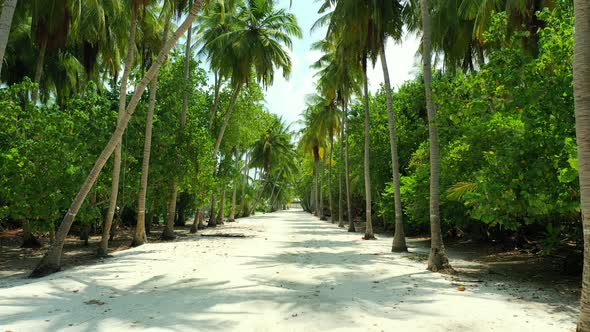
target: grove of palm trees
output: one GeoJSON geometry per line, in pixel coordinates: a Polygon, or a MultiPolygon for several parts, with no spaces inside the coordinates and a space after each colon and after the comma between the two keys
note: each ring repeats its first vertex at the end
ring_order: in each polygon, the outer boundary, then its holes
{"type": "Polygon", "coordinates": [[[0,0],[0,331],[214,331],[590,331],[590,0],[0,0]]]}

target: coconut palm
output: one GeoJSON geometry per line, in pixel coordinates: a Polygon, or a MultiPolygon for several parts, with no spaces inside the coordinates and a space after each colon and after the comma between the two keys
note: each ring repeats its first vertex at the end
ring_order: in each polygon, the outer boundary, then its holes
{"type": "Polygon", "coordinates": [[[575,18],[575,40],[574,63],[574,83],[576,130],[578,149],[579,172],[581,203],[585,252],[584,259],[584,267],[580,308],[580,315],[576,331],[590,331],[590,255],[587,254],[590,250],[590,143],[588,139],[590,131],[590,15],[590,2],[583,0],[574,0],[575,18]]]}
{"type": "Polygon", "coordinates": [[[53,273],[60,270],[61,266],[61,255],[66,236],[69,231],[77,213],[100,173],[106,162],[115,149],[123,134],[149,82],[153,79],[163,63],[168,53],[176,43],[182,34],[184,34],[195,19],[198,13],[204,5],[205,0],[197,0],[190,9],[189,13],[184,21],[160,51],[158,56],[137,86],[124,115],[118,123],[114,133],[98,158],[63,219],[56,234],[55,240],[41,260],[37,265],[31,275],[33,277],[38,277],[53,273]]]}
{"type": "Polygon", "coordinates": [[[429,7],[429,0],[420,0],[423,30],[422,42],[424,81],[428,120],[430,153],[430,217],[431,239],[431,249],[428,261],[428,269],[434,272],[447,269],[451,269],[445,250],[442,237],[439,203],[440,156],[439,155],[438,131],[436,124],[436,109],[433,102],[431,86],[432,82],[431,53],[431,37],[429,7]]]}

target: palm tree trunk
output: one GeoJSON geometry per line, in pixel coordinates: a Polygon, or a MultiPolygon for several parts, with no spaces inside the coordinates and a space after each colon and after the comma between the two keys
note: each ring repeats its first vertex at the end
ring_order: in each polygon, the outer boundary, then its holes
{"type": "Polygon", "coordinates": [[[370,121],[368,88],[367,67],[367,59],[365,55],[363,59],[363,73],[364,95],[364,103],[365,115],[364,128],[365,132],[364,149],[364,173],[366,209],[366,226],[364,238],[362,239],[369,240],[375,239],[372,226],[372,210],[371,191],[370,168],[370,121]]]}
{"type": "Polygon", "coordinates": [[[392,170],[394,190],[395,229],[392,247],[392,252],[406,252],[407,248],[404,231],[401,199],[400,180],[399,162],[396,131],[391,84],[384,47],[383,45],[380,56],[383,69],[385,90],[386,92],[388,113],[390,145],[392,162],[392,170]]]}
{"type": "Polygon", "coordinates": [[[348,133],[348,114],[347,110],[348,106],[346,99],[344,102],[343,119],[344,132],[345,152],[345,180],[346,194],[347,210],[348,228],[348,232],[356,232],[356,229],[354,223],[352,211],[351,193],[350,178],[349,150],[348,133]]]}
{"type": "Polygon", "coordinates": [[[174,231],[174,223],[176,216],[176,207],[177,195],[178,193],[176,179],[173,179],[171,189],[171,194],[170,199],[168,202],[167,217],[164,229],[161,236],[161,240],[172,240],[176,238],[174,231]]]}
{"type": "Polygon", "coordinates": [[[226,129],[234,109],[235,104],[241,90],[241,85],[236,87],[233,94],[228,108],[224,118],[224,121],[220,129],[213,154],[215,169],[217,168],[217,156],[219,152],[224,135],[226,129]]]}
{"type": "Polygon", "coordinates": [[[248,182],[248,158],[249,160],[248,154],[246,154],[244,167],[242,183],[241,194],[241,202],[239,216],[242,217],[247,216],[247,213],[245,208],[246,198],[246,190],[248,182]]]}
{"type": "MultiPolygon", "coordinates": [[[[111,228],[117,204],[122,156],[121,140],[119,140],[115,149],[111,189],[111,195],[109,201],[109,207],[104,222],[102,236],[97,253],[100,257],[108,255],[108,242],[111,235],[111,228]]],[[[126,107],[127,87],[129,78],[133,64],[135,45],[135,37],[137,22],[137,7],[133,6],[131,17],[131,26],[127,49],[127,55],[120,87],[118,114],[118,123],[120,122],[125,112],[126,107]]]]}
{"type": "MultiPolygon", "coordinates": [[[[340,129],[339,146],[339,158],[338,171],[339,169],[338,180],[339,191],[338,194],[338,212],[339,210],[338,216],[339,222],[338,227],[343,228],[344,226],[344,219],[343,215],[344,211],[343,206],[343,183],[342,174],[344,170],[341,166],[344,156],[343,149],[344,151],[344,125],[342,124],[340,129]]],[[[342,100],[343,114],[344,112],[344,100],[342,100]]]]}
{"type": "Polygon", "coordinates": [[[218,108],[219,103],[219,99],[221,84],[221,79],[217,71],[214,71],[214,101],[213,106],[210,113],[209,129],[212,129],[214,123],[218,108]]]}
{"type": "Polygon", "coordinates": [[[434,272],[451,268],[445,250],[442,237],[439,209],[439,187],[440,165],[438,139],[438,134],[436,124],[436,110],[432,98],[431,84],[432,80],[431,57],[431,33],[428,0],[421,0],[421,11],[423,26],[423,56],[425,92],[429,131],[430,157],[430,216],[431,238],[431,249],[428,261],[428,269],[434,272]]]}
{"type": "Polygon", "coordinates": [[[201,217],[201,213],[202,209],[201,208],[197,208],[197,210],[196,210],[193,223],[190,229],[190,233],[197,233],[198,229],[199,229],[199,225],[201,217]]]}
{"type": "Polygon", "coordinates": [[[319,201],[318,184],[319,172],[319,158],[315,158],[314,165],[314,214],[317,218],[318,217],[320,216],[319,201]]]}
{"type": "MultiPolygon", "coordinates": [[[[232,200],[229,218],[228,217],[228,222],[233,222],[235,221],[235,217],[237,198],[237,183],[239,180],[239,175],[238,177],[234,176],[232,194],[232,200]]],[[[238,170],[239,168],[239,159],[238,150],[236,147],[235,154],[235,169],[238,170]]]]}
{"type": "Polygon", "coordinates": [[[145,219],[146,201],[148,182],[150,157],[151,153],[153,118],[155,108],[157,89],[157,74],[150,84],[150,96],[146,122],[144,145],[144,151],[142,165],[142,171],[140,187],[140,192],[138,202],[138,213],[136,227],[133,240],[131,246],[135,247],[143,244],[147,242],[147,236],[145,230],[145,219]]]}
{"type": "Polygon", "coordinates": [[[37,85],[32,92],[32,102],[33,104],[37,102],[40,88],[39,85],[42,77],[45,57],[48,39],[47,35],[42,37],[42,38],[36,63],[36,68],[35,72],[34,81],[37,85]]]}
{"type": "Polygon", "coordinates": [[[319,215],[321,220],[326,220],[326,219],[324,211],[324,201],[323,190],[325,162],[326,156],[326,155],[324,150],[324,156],[320,159],[319,164],[319,174],[318,178],[319,186],[319,215]]]}
{"type": "Polygon", "coordinates": [[[184,21],[166,44],[160,51],[157,58],[136,87],[134,94],[130,101],[126,111],[122,119],[118,123],[116,129],[95,163],[68,210],[62,221],[56,234],[55,240],[30,275],[32,277],[41,277],[59,271],[61,267],[61,256],[65,239],[78,212],[87,195],[96,181],[102,169],[120,141],[127,126],[148,84],[155,76],[164,62],[168,53],[192,23],[203,6],[204,0],[197,0],[191,8],[189,13],[184,21]]]}
{"type": "Polygon", "coordinates": [[[17,3],[17,0],[4,0],[2,7],[2,11],[0,15],[0,73],[1,75],[2,66],[9,35],[10,33],[12,21],[17,3]]]}
{"type": "Polygon", "coordinates": [[[584,244],[584,263],[580,309],[580,314],[577,326],[577,332],[590,332],[590,138],[590,39],[590,2],[586,0],[574,0],[575,22],[574,80],[575,111],[576,121],[576,131],[578,147],[579,174],[584,244]]]}
{"type": "Polygon", "coordinates": [[[332,132],[330,134],[330,150],[328,164],[329,172],[329,177],[328,181],[329,187],[329,201],[330,219],[332,223],[334,223],[335,217],[333,206],[332,187],[332,164],[333,156],[334,136],[332,132]]]}

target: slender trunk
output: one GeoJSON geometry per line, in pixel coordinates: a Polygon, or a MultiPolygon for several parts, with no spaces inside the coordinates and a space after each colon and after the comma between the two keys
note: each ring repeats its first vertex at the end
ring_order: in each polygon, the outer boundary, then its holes
{"type": "Polygon", "coordinates": [[[37,85],[32,92],[32,103],[34,104],[37,102],[40,88],[39,85],[42,77],[47,44],[48,41],[46,36],[42,37],[41,44],[39,48],[39,52],[36,63],[36,68],[35,72],[34,81],[37,85]]]}
{"type": "Polygon", "coordinates": [[[363,238],[367,240],[375,239],[372,226],[372,210],[371,191],[370,168],[370,128],[369,97],[367,71],[367,59],[365,55],[363,62],[363,74],[364,96],[364,110],[365,114],[364,129],[365,133],[364,146],[364,175],[366,208],[366,225],[365,234],[363,238]]]}
{"type": "Polygon", "coordinates": [[[0,15],[0,75],[4,58],[5,52],[6,47],[8,42],[8,38],[10,33],[12,21],[17,3],[17,0],[4,0],[2,7],[2,11],[0,15]]]}
{"type": "Polygon", "coordinates": [[[314,214],[317,218],[318,217],[320,216],[319,207],[318,183],[319,171],[319,157],[315,157],[314,166],[314,214]]]}
{"type": "Polygon", "coordinates": [[[142,171],[140,187],[140,193],[138,201],[138,211],[137,222],[133,240],[131,246],[135,247],[143,244],[147,242],[147,237],[145,229],[145,219],[146,201],[148,182],[150,157],[151,153],[153,118],[155,108],[157,89],[157,74],[150,84],[150,96],[146,122],[144,145],[144,151],[142,165],[142,171]]]}
{"type": "MultiPolygon", "coordinates": [[[[114,159],[112,176],[111,193],[108,210],[104,222],[102,236],[97,253],[98,256],[106,256],[108,253],[108,243],[111,236],[111,229],[114,215],[116,210],[119,187],[122,154],[121,139],[118,140],[114,153],[114,159]]],[[[135,45],[135,35],[137,23],[137,7],[133,6],[131,17],[131,28],[127,48],[127,55],[120,87],[118,114],[117,123],[120,123],[125,111],[126,107],[127,87],[132,65],[133,65],[135,45]]]]}
{"type": "Polygon", "coordinates": [[[190,229],[190,233],[197,233],[197,230],[198,232],[201,217],[201,213],[202,209],[201,208],[197,208],[197,210],[196,210],[193,223],[190,229]]]}
{"type": "Polygon", "coordinates": [[[402,206],[401,202],[400,179],[399,162],[395,121],[393,106],[392,92],[388,68],[384,46],[383,46],[380,54],[384,77],[384,84],[386,93],[388,114],[390,146],[391,150],[393,183],[394,189],[395,230],[392,247],[392,252],[403,252],[407,251],[403,222],[402,206]]]}
{"type": "MultiPolygon", "coordinates": [[[[237,181],[239,181],[239,175],[238,177],[234,176],[232,194],[232,200],[229,218],[227,222],[233,222],[235,221],[235,217],[237,196],[237,181]]],[[[239,158],[238,151],[236,148],[235,153],[235,166],[236,172],[239,168],[239,158]]]]}
{"type": "Polygon", "coordinates": [[[344,105],[343,123],[344,127],[345,154],[345,182],[346,192],[347,210],[348,228],[348,232],[357,232],[354,224],[352,209],[350,179],[349,151],[348,132],[348,114],[347,109],[348,107],[346,99],[344,105]]]}
{"type": "Polygon", "coordinates": [[[226,185],[224,184],[222,189],[221,192],[221,196],[219,210],[217,218],[217,223],[220,224],[224,224],[225,209],[226,193],[226,185]]]}
{"type": "Polygon", "coordinates": [[[320,159],[319,164],[319,174],[318,178],[319,184],[319,215],[321,220],[326,220],[325,214],[324,211],[324,205],[323,188],[325,163],[326,155],[325,150],[324,152],[324,156],[320,159]]]}
{"type": "Polygon", "coordinates": [[[335,216],[333,204],[332,185],[332,179],[333,169],[332,165],[333,159],[334,137],[334,133],[332,131],[330,134],[330,149],[328,165],[329,169],[329,201],[330,219],[333,224],[335,221],[335,216]]]}
{"type": "Polygon", "coordinates": [[[436,110],[432,98],[431,84],[432,80],[431,57],[431,33],[428,0],[421,0],[421,11],[423,26],[423,52],[424,80],[429,132],[430,158],[430,216],[431,238],[431,249],[428,261],[428,269],[434,272],[451,268],[447,257],[443,243],[439,211],[439,186],[440,166],[438,140],[438,134],[436,124],[436,110]]]}
{"type": "Polygon", "coordinates": [[[212,129],[214,124],[215,119],[217,112],[219,103],[219,99],[221,84],[221,79],[217,71],[214,71],[214,101],[213,106],[210,113],[209,129],[212,129]]]}
{"type": "Polygon", "coordinates": [[[245,162],[244,166],[242,183],[241,194],[241,202],[239,216],[243,217],[247,216],[246,208],[245,203],[246,205],[246,192],[248,181],[248,158],[249,160],[248,153],[245,158],[245,162]]]}
{"type": "Polygon", "coordinates": [[[590,2],[586,0],[574,0],[575,22],[574,80],[575,111],[576,121],[576,131],[578,146],[579,174],[584,245],[584,263],[580,309],[580,314],[577,326],[577,332],[590,332],[590,2]]]}
{"type": "Polygon", "coordinates": [[[95,163],[68,210],[62,221],[56,234],[55,240],[41,260],[32,272],[30,277],[41,277],[59,271],[61,267],[61,256],[65,239],[78,212],[88,193],[91,189],[108,159],[113,152],[120,141],[127,126],[147,86],[159,70],[166,58],[168,53],[192,23],[203,6],[204,0],[197,0],[193,5],[185,20],[179,27],[159,53],[157,58],[141,81],[136,87],[134,94],[130,101],[122,120],[118,122],[116,129],[95,163]]]}
{"type": "Polygon", "coordinates": [[[233,94],[231,98],[230,104],[225,115],[224,120],[217,139],[213,155],[215,161],[214,165],[216,170],[217,166],[217,156],[219,152],[224,135],[226,129],[234,109],[235,104],[241,90],[241,85],[236,87],[233,94]]]}
{"type": "MultiPolygon", "coordinates": [[[[338,227],[343,228],[344,224],[343,212],[344,214],[343,205],[343,181],[342,177],[343,169],[341,164],[343,160],[344,156],[343,152],[344,148],[343,140],[344,136],[344,126],[345,125],[341,124],[339,140],[339,147],[338,176],[338,221],[339,219],[338,227]]],[[[344,100],[342,100],[343,114],[344,112],[344,100]]]]}
{"type": "MultiPolygon", "coordinates": [[[[162,240],[172,240],[176,238],[174,231],[174,225],[176,218],[176,209],[178,193],[178,180],[176,179],[176,175],[173,175],[171,199],[169,200],[168,213],[165,227],[161,236],[162,240]]],[[[182,146],[183,145],[186,123],[188,107],[188,96],[189,92],[188,89],[183,92],[183,101],[180,124],[180,130],[178,136],[177,145],[182,146]]],[[[190,82],[190,60],[191,54],[190,52],[192,28],[192,23],[187,30],[187,36],[185,50],[185,59],[184,78],[185,82],[190,82]]],[[[180,156],[176,154],[176,165],[179,165],[180,156]]],[[[184,220],[180,221],[184,224],[184,220]]]]}
{"type": "Polygon", "coordinates": [[[171,195],[168,205],[167,215],[165,227],[162,233],[161,238],[164,240],[172,240],[176,238],[174,231],[174,223],[176,215],[176,204],[178,191],[177,188],[176,180],[172,180],[171,195]]]}

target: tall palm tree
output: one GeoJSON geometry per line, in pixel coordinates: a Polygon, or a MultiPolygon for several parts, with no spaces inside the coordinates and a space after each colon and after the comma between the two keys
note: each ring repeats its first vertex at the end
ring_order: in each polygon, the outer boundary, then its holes
{"type": "MultiPolygon", "coordinates": [[[[142,245],[147,242],[147,235],[145,230],[146,220],[146,199],[147,193],[151,152],[153,120],[155,109],[158,84],[158,75],[156,74],[154,78],[150,83],[150,94],[146,121],[146,125],[144,141],[144,150],[142,164],[142,170],[140,184],[140,191],[138,199],[138,208],[136,225],[133,239],[131,245],[135,247],[142,245]]],[[[163,32],[161,44],[164,46],[168,38],[171,14],[172,10],[169,10],[165,15],[165,24],[163,32]]],[[[146,222],[151,223],[151,218],[148,218],[146,222]]],[[[165,7],[162,11],[166,11],[165,7]]]]}
{"type": "Polygon", "coordinates": [[[5,0],[2,5],[2,11],[0,15],[0,74],[2,69],[2,65],[4,61],[4,55],[10,32],[12,24],[12,21],[17,3],[17,0],[5,0]]]}
{"type": "Polygon", "coordinates": [[[431,239],[431,249],[428,261],[428,269],[435,272],[447,269],[451,269],[445,250],[442,237],[439,203],[439,190],[440,162],[438,140],[438,132],[436,122],[436,109],[432,99],[432,93],[431,89],[432,79],[431,56],[431,36],[429,6],[429,0],[420,0],[421,13],[423,30],[422,42],[424,81],[429,131],[430,157],[430,217],[431,239]]]}
{"type": "Polygon", "coordinates": [[[137,86],[124,115],[118,123],[116,128],[109,141],[101,153],[83,184],[63,219],[56,234],[55,240],[31,274],[31,277],[39,277],[59,271],[61,267],[61,256],[66,236],[70,229],[75,217],[92,187],[96,181],[101,171],[108,159],[115,149],[123,134],[149,82],[153,79],[165,60],[169,52],[177,42],[180,36],[184,34],[195,19],[198,13],[202,8],[205,2],[204,0],[197,0],[194,3],[184,21],[160,51],[156,60],[151,66],[137,86]]]}
{"type": "Polygon", "coordinates": [[[588,138],[590,134],[590,18],[590,2],[583,0],[574,0],[575,18],[575,40],[574,63],[574,83],[576,130],[578,147],[579,173],[584,241],[584,266],[579,321],[578,319],[577,331],[590,331],[590,206],[590,142],[588,138]]]}
{"type": "MultiPolygon", "coordinates": [[[[106,256],[108,253],[108,243],[111,231],[112,222],[117,204],[122,154],[121,141],[118,141],[114,153],[111,192],[108,211],[103,224],[103,229],[101,241],[97,253],[100,256],[106,256]]],[[[124,114],[126,108],[127,88],[129,77],[132,69],[134,58],[134,53],[136,41],[135,39],[137,23],[137,14],[139,10],[139,3],[134,0],[131,4],[130,30],[127,48],[127,55],[121,80],[119,96],[118,119],[119,123],[124,114]]]]}

